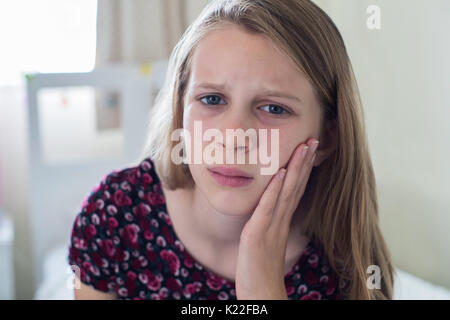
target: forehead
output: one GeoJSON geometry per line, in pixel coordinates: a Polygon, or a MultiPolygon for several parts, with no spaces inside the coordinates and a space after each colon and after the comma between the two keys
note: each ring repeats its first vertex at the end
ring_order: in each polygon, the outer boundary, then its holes
{"type": "Polygon", "coordinates": [[[190,83],[215,80],[214,82],[231,84],[236,83],[243,83],[247,86],[257,88],[262,85],[274,89],[284,89],[284,91],[308,93],[312,88],[307,79],[290,58],[275,45],[271,40],[260,34],[253,34],[236,25],[228,25],[219,29],[210,31],[198,44],[192,56],[191,79],[190,83]]]}

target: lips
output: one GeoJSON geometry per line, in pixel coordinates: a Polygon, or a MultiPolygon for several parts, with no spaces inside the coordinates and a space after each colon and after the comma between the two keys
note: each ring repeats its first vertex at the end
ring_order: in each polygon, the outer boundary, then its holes
{"type": "Polygon", "coordinates": [[[253,180],[251,176],[245,172],[238,169],[223,167],[215,167],[213,168],[207,169],[218,184],[228,187],[241,187],[249,185],[253,180]]]}
{"type": "Polygon", "coordinates": [[[241,170],[235,168],[225,167],[212,167],[214,168],[210,168],[209,170],[220,174],[224,176],[233,177],[252,178],[252,176],[241,170]]]}

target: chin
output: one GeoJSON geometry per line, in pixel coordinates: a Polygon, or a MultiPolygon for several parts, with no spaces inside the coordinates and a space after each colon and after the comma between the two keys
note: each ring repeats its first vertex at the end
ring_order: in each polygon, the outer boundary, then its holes
{"type": "Polygon", "coordinates": [[[236,199],[231,202],[229,200],[222,198],[218,195],[207,195],[208,201],[214,209],[223,214],[229,216],[247,216],[253,212],[254,208],[255,207],[249,206],[249,199],[236,199]]]}

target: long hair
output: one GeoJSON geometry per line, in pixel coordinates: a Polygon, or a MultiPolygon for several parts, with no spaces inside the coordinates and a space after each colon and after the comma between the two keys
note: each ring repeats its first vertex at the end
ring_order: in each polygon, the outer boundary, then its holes
{"type": "Polygon", "coordinates": [[[311,1],[299,0],[213,0],[207,4],[199,16],[187,29],[171,54],[164,84],[157,96],[151,112],[147,143],[141,157],[151,157],[162,182],[169,189],[193,187],[193,179],[186,164],[176,165],[171,161],[171,151],[177,142],[171,140],[171,134],[176,129],[183,127],[183,99],[190,72],[192,54],[200,40],[210,31],[230,23],[243,27],[246,31],[266,36],[292,60],[310,81],[321,108],[321,132],[320,141],[326,141],[325,122],[331,120],[336,124],[333,138],[336,142],[336,148],[320,165],[313,168],[301,201],[303,234],[322,244],[331,267],[337,274],[341,283],[349,283],[342,291],[342,297],[349,299],[393,299],[393,268],[390,255],[379,227],[378,208],[375,177],[369,152],[361,99],[349,57],[341,35],[330,17],[311,1]],[[376,265],[381,273],[381,289],[368,288],[368,267],[376,265]]]}

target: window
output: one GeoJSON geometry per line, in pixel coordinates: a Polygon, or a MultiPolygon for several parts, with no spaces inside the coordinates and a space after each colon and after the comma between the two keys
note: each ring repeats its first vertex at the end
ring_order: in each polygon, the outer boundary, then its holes
{"type": "Polygon", "coordinates": [[[0,86],[11,86],[23,84],[23,74],[30,72],[49,72],[53,73],[66,72],[87,72],[93,69],[95,62],[97,0],[13,0],[0,0],[0,37],[1,41],[0,78],[0,86]]]}

